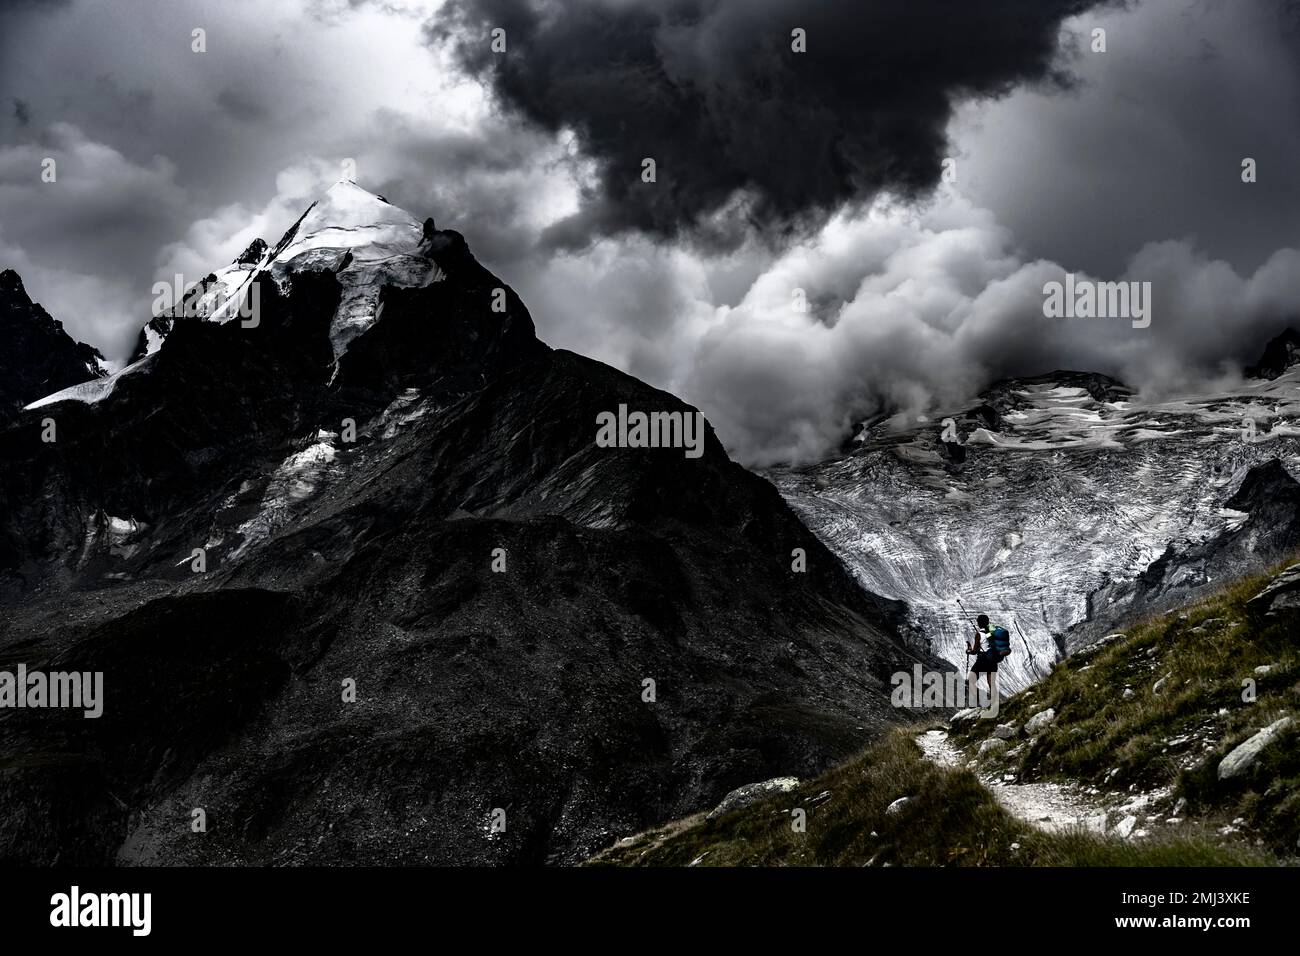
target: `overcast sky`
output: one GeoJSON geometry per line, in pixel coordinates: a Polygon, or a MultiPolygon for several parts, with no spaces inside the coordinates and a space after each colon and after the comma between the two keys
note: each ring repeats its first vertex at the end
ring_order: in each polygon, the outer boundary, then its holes
{"type": "Polygon", "coordinates": [[[465,235],[476,255],[523,295],[546,342],[597,357],[699,405],[739,459],[754,465],[819,456],[837,444],[852,421],[883,404],[914,412],[971,395],[997,377],[1066,367],[1105,370],[1153,393],[1233,374],[1300,311],[1300,12],[1295,0],[988,0],[972,4],[931,0],[448,0],[444,3],[409,0],[4,0],[0,23],[0,259],[71,333],[120,361],[149,315],[152,282],[181,272],[189,282],[232,260],[256,235],[273,242],[354,158],[359,184],[465,235]],[[1044,318],[1042,285],[1065,272],[1153,283],[1153,324],[1044,318]],[[41,183],[42,158],[58,160],[58,182],[41,183]],[[641,158],[657,160],[658,183],[641,182],[641,158]],[[1258,182],[1242,183],[1242,158],[1258,161],[1258,182]],[[505,29],[506,53],[491,51],[492,28],[505,29]],[[206,30],[207,53],[191,50],[193,29],[206,30]],[[794,28],[806,30],[806,53],[790,49],[794,28]],[[944,159],[955,159],[956,182],[940,181],[944,159]],[[1106,30],[1106,52],[1091,50],[1095,28],[1106,30]],[[793,308],[793,289],[805,289],[810,310],[793,308]]]}

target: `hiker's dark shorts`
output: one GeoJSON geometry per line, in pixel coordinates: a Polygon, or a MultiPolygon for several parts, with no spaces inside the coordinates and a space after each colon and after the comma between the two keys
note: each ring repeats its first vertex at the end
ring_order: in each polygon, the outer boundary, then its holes
{"type": "Polygon", "coordinates": [[[999,656],[996,652],[990,651],[981,651],[976,656],[973,671],[976,673],[994,673],[998,670],[999,656]]]}

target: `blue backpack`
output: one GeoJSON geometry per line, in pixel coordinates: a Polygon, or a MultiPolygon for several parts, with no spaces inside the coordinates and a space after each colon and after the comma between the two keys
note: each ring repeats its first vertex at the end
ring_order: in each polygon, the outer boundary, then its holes
{"type": "Polygon", "coordinates": [[[999,626],[995,626],[991,629],[990,638],[991,649],[997,653],[1000,658],[1004,658],[1010,655],[1011,651],[1010,633],[1006,628],[999,626]]]}

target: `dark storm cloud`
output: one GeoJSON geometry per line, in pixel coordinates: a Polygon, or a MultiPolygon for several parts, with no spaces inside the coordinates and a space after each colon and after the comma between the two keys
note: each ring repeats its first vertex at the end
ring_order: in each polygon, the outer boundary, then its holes
{"type": "MultiPolygon", "coordinates": [[[[465,228],[473,230],[475,250],[481,254],[487,244],[497,256],[500,242],[512,247],[511,257],[524,254],[531,246],[531,235],[518,227],[519,205],[526,197],[526,191],[516,188],[502,188],[502,180],[518,180],[555,148],[544,134],[506,122],[488,121],[471,130],[415,128],[408,119],[383,108],[375,113],[368,126],[373,141],[383,144],[381,178],[369,184],[399,206],[432,214],[444,228],[465,228]]],[[[367,161],[364,178],[374,177],[376,163],[367,161]]]]}
{"type": "Polygon", "coordinates": [[[262,99],[258,96],[247,91],[227,86],[216,96],[216,102],[223,112],[233,119],[244,122],[264,120],[270,114],[262,99]]]}
{"type": "Polygon", "coordinates": [[[4,4],[0,4],[0,13],[5,13],[6,9],[17,12],[36,10],[51,10],[69,6],[74,0],[4,0],[4,4]]]}
{"type": "Polygon", "coordinates": [[[946,0],[829,0],[814,4],[792,0],[671,0],[667,2],[599,0],[452,0],[426,29],[431,43],[450,44],[467,70],[490,84],[504,107],[551,131],[574,129],[585,152],[598,163],[599,186],[577,218],[555,233],[561,244],[580,244],[585,235],[635,230],[666,237],[691,232],[743,193],[745,218],[758,227],[782,229],[816,220],[848,200],[868,199],[883,188],[904,196],[925,195],[938,181],[946,147],[945,128],[955,101],[962,97],[1000,95],[1023,83],[1052,79],[1061,20],[1097,5],[1093,0],[993,0],[955,4],[946,0]],[[640,177],[644,157],[656,159],[658,182],[647,186],[640,177]],[[504,28],[508,52],[492,52],[489,32],[504,28]],[[806,30],[807,53],[792,52],[792,30],[806,30]]]}
{"type": "MultiPolygon", "coordinates": [[[[159,144],[149,141],[154,138],[156,129],[154,112],[159,98],[154,90],[137,87],[125,87],[110,73],[99,73],[94,79],[93,89],[87,91],[76,107],[78,114],[88,117],[85,127],[91,133],[126,134],[122,143],[125,152],[146,159],[156,151],[159,144]],[[145,139],[136,143],[132,138],[144,135],[145,139]]],[[[60,113],[69,112],[69,105],[66,100],[60,104],[60,113]]]]}
{"type": "Polygon", "coordinates": [[[1069,61],[1076,88],[1058,97],[1025,88],[996,103],[959,108],[950,132],[960,147],[960,188],[970,199],[994,211],[1027,253],[1100,274],[1114,274],[1148,241],[1193,237],[1201,248],[1245,273],[1256,270],[1278,247],[1300,245],[1300,180],[1293,174],[1300,143],[1300,8],[1277,0],[1188,2],[1184,0],[1146,0],[1125,11],[1099,9],[1075,25],[1105,28],[1108,50],[1100,54],[1086,48],[1069,61]],[[1241,181],[1241,161],[1247,156],[1258,162],[1258,181],[1248,185],[1241,181]]]}
{"type": "Polygon", "coordinates": [[[9,108],[0,119],[0,267],[17,267],[34,298],[112,358],[128,355],[159,278],[201,276],[235,257],[254,235],[275,240],[353,159],[360,184],[465,235],[478,257],[525,298],[546,341],[604,360],[699,405],[737,456],[756,463],[816,457],[835,447],[855,418],[882,408],[915,411],[972,394],[994,377],[1066,366],[1102,369],[1152,391],[1218,375],[1221,358],[1253,359],[1263,341],[1300,310],[1300,189],[1290,169],[1300,149],[1300,1],[1144,0],[1140,3],[750,0],[454,0],[440,12],[413,0],[291,0],[275,4],[116,0],[18,7],[0,1],[0,101],[28,106],[28,126],[9,108]],[[1151,329],[1045,322],[1042,284],[1066,271],[1154,282],[1157,313],[1151,329]],[[947,153],[958,159],[958,182],[930,190],[947,153]],[[1240,183],[1240,156],[1260,159],[1260,183],[1240,183]],[[508,30],[508,54],[490,54],[490,26],[508,30]],[[1107,54],[1089,50],[1089,30],[1109,29],[1107,54]],[[640,183],[641,159],[658,159],[658,184],[640,183]],[[191,51],[190,29],[209,29],[209,53],[191,51]],[[789,51],[794,27],[808,30],[808,54],[789,51]],[[44,157],[58,159],[58,184],[39,180],[44,157]],[[794,288],[806,292],[807,314],[790,308],[794,288]]]}

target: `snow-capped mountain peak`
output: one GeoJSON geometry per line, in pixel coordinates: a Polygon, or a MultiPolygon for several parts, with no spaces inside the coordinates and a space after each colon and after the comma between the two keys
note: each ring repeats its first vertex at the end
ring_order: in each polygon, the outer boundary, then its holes
{"type": "Polygon", "coordinates": [[[413,215],[348,180],[342,180],[330,187],[320,199],[313,203],[298,224],[291,245],[283,251],[282,258],[288,259],[308,248],[321,247],[355,249],[358,255],[399,252],[418,242],[422,235],[422,225],[413,215]]]}
{"type": "Polygon", "coordinates": [[[143,327],[133,360],[121,372],[100,381],[50,394],[26,406],[31,409],[67,400],[95,402],[111,394],[120,376],[138,373],[162,347],[177,321],[196,320],[224,323],[256,314],[256,303],[249,303],[254,277],[267,272],[283,291],[291,285],[293,272],[333,272],[341,287],[340,302],[331,322],[330,339],[336,361],[346,352],[351,342],[372,327],[380,316],[380,295],[383,287],[420,288],[445,279],[445,273],[434,259],[427,240],[437,232],[431,218],[424,221],[349,180],[338,181],[309,206],[273,248],[257,240],[234,263],[217,269],[189,289],[176,307],[156,315],[143,327]]]}
{"type": "Polygon", "coordinates": [[[350,342],[373,325],[378,316],[380,291],[385,285],[408,288],[425,286],[445,278],[441,269],[421,248],[427,227],[409,213],[346,179],[335,184],[308,211],[268,257],[267,265],[277,280],[284,282],[289,272],[327,269],[336,273],[343,287],[343,295],[330,332],[336,358],[342,355],[350,342]]]}

